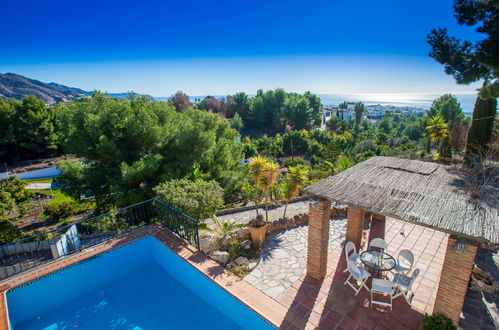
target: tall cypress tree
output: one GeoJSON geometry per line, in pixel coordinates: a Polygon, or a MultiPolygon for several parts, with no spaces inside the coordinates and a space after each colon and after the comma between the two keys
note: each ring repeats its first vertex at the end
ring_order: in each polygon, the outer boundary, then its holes
{"type": "Polygon", "coordinates": [[[428,42],[432,49],[429,55],[444,66],[445,72],[453,76],[458,84],[469,84],[483,79],[483,85],[476,101],[473,113],[473,119],[467,142],[464,166],[469,168],[482,161],[487,154],[492,135],[497,106],[499,67],[499,30],[498,26],[499,18],[499,8],[496,0],[471,1],[467,0],[455,0],[454,8],[458,23],[462,25],[477,26],[476,31],[485,35],[485,39],[474,42],[461,40],[455,37],[449,36],[446,28],[437,28],[432,30],[428,37],[428,42]]]}

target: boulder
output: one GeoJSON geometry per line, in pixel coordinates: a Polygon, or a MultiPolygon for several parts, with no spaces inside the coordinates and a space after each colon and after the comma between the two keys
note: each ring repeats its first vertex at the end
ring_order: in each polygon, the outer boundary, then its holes
{"type": "Polygon", "coordinates": [[[225,251],[221,251],[217,250],[218,251],[214,251],[209,254],[210,258],[216,261],[222,265],[226,265],[229,260],[229,253],[225,251]]]}
{"type": "Polygon", "coordinates": [[[249,228],[245,227],[242,227],[244,228],[240,228],[237,232],[237,235],[239,239],[244,239],[249,237],[250,236],[250,232],[249,228]]]}
{"type": "Polygon", "coordinates": [[[250,240],[246,240],[242,242],[241,245],[247,250],[249,250],[251,247],[252,242],[250,240]]]}
{"type": "Polygon", "coordinates": [[[199,245],[201,250],[205,253],[207,254],[220,248],[220,241],[218,238],[214,237],[207,237],[200,239],[199,245]]]}
{"type": "Polygon", "coordinates": [[[249,260],[245,257],[239,256],[241,257],[239,257],[235,259],[234,258],[234,263],[240,266],[247,266],[249,264],[249,260]]]}

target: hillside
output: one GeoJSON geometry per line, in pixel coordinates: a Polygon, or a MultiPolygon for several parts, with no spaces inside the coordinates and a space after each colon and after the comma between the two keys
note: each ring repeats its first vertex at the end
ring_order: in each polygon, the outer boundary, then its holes
{"type": "Polygon", "coordinates": [[[44,83],[40,81],[28,78],[21,75],[11,73],[1,74],[0,72],[0,97],[10,97],[20,99],[27,95],[35,95],[49,104],[60,102],[65,102],[90,94],[78,89],[73,89],[66,86],[54,83],[44,83]]]}
{"type": "MultiPolygon", "coordinates": [[[[59,102],[67,102],[79,98],[91,95],[94,92],[87,91],[74,87],[70,87],[53,82],[46,83],[13,73],[8,73],[4,74],[0,73],[0,97],[21,99],[27,95],[34,95],[43,100],[48,104],[53,104],[59,102]]],[[[106,93],[107,97],[112,97],[118,99],[123,99],[128,98],[129,92],[124,93],[106,93]]],[[[149,95],[144,95],[150,98],[153,98],[149,95]]]]}

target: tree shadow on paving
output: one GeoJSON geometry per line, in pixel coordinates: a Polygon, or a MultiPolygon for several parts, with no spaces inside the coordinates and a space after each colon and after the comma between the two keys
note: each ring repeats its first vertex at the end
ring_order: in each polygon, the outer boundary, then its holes
{"type": "Polygon", "coordinates": [[[491,314],[490,308],[492,309],[499,304],[499,293],[489,294],[468,289],[465,299],[462,312],[463,318],[461,318],[459,324],[460,328],[465,329],[479,328],[484,330],[491,329],[498,329],[499,324],[495,324],[498,320],[494,322],[494,318],[491,314]]]}
{"type": "Polygon", "coordinates": [[[274,232],[268,235],[261,248],[261,253],[260,257],[263,262],[271,260],[274,256],[274,251],[277,249],[282,248],[285,242],[281,237],[286,233],[291,230],[296,230],[307,225],[299,225],[293,227],[285,228],[274,232]]]}
{"type": "Polygon", "coordinates": [[[216,266],[212,266],[207,269],[206,271],[208,275],[214,278],[216,278],[223,275],[225,273],[225,269],[221,266],[217,265],[216,266]]]}

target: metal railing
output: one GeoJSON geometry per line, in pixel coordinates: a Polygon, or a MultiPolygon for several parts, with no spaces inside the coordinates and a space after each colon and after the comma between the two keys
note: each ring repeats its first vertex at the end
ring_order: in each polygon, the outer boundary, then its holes
{"type": "Polygon", "coordinates": [[[97,244],[103,241],[149,224],[158,223],[198,248],[199,242],[198,221],[155,198],[123,208],[43,233],[0,246],[0,280],[30,269],[97,244]]]}

